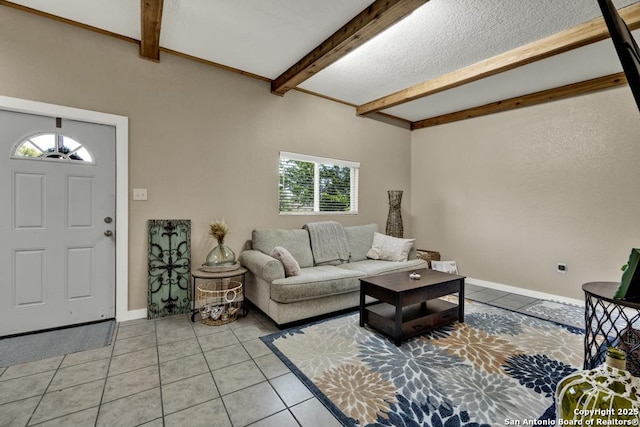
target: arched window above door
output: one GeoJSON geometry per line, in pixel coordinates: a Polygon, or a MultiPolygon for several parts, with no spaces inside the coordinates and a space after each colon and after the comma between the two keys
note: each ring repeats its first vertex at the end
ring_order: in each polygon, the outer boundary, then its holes
{"type": "Polygon", "coordinates": [[[77,141],[69,137],[56,133],[39,133],[24,139],[15,145],[11,157],[17,159],[31,159],[40,160],[67,161],[75,163],[95,163],[94,157],[87,148],[77,141]]]}

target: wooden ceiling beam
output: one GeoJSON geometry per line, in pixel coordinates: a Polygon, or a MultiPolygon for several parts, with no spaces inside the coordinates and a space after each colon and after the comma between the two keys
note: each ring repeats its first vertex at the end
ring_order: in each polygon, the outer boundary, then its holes
{"type": "Polygon", "coordinates": [[[364,10],[301,59],[273,81],[271,85],[272,93],[282,96],[288,91],[294,88],[318,72],[332,64],[356,48],[360,46],[410,14],[429,0],[376,0],[368,8],[364,10]]]}
{"type": "MultiPolygon", "coordinates": [[[[466,67],[415,85],[392,94],[359,106],[356,110],[357,114],[361,116],[373,113],[453,88],[494,75],[577,48],[608,38],[609,33],[602,17],[600,17],[550,36],[466,67]]],[[[621,16],[632,30],[640,28],[640,2],[619,10],[621,16]]]]}
{"type": "Polygon", "coordinates": [[[141,29],[140,56],[155,61],[159,61],[160,57],[160,34],[162,21],[163,5],[163,0],[141,0],[141,29]]]}
{"type": "Polygon", "coordinates": [[[414,122],[411,125],[411,130],[415,130],[491,114],[565,98],[604,89],[623,85],[628,83],[623,72],[614,74],[577,83],[567,85],[492,103],[414,122]]]}

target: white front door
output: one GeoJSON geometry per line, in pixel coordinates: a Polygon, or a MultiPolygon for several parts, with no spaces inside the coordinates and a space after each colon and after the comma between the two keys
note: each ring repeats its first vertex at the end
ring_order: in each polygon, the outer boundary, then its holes
{"type": "Polygon", "coordinates": [[[115,311],[115,127],[0,110],[0,283],[0,336],[112,318],[115,311]]]}

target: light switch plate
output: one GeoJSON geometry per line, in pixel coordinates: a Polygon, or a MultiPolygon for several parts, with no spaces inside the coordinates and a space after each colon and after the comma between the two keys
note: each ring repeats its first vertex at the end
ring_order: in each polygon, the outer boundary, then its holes
{"type": "Polygon", "coordinates": [[[134,188],[133,191],[133,200],[147,200],[147,189],[145,188],[134,188]]]}

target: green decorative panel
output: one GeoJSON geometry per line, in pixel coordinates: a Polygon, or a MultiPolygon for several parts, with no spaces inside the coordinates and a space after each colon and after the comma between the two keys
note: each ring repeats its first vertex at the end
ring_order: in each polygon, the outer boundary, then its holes
{"type": "Polygon", "coordinates": [[[191,308],[189,295],[190,283],[190,240],[191,224],[190,220],[148,220],[148,252],[149,256],[148,267],[148,318],[155,318],[191,312],[191,308]]]}

